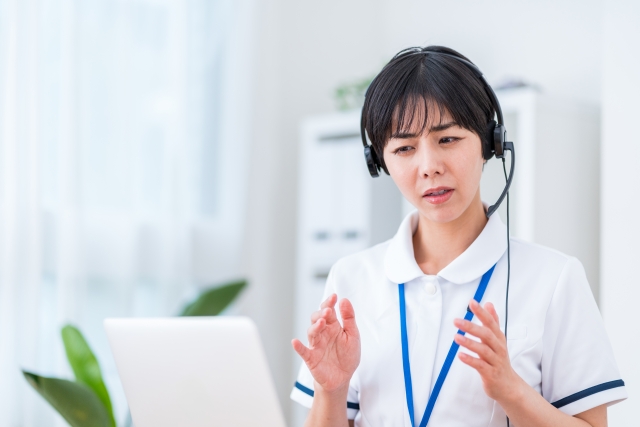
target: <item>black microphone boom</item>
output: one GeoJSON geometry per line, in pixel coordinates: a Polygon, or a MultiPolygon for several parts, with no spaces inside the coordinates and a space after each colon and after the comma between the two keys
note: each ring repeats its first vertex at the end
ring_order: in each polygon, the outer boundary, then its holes
{"type": "MultiPolygon", "coordinates": [[[[515,153],[514,146],[512,142],[504,141],[504,151],[510,151],[511,155],[510,170],[509,176],[505,185],[505,188],[496,202],[496,203],[489,207],[486,214],[487,218],[488,218],[497,210],[507,194],[508,193],[513,179],[515,166],[515,153]]],[[[504,163],[504,156],[503,159],[504,163]]]]}

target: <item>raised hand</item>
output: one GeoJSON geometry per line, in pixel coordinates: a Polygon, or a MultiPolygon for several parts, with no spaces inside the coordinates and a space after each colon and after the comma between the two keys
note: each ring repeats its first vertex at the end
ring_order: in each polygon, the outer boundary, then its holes
{"type": "Polygon", "coordinates": [[[333,391],[347,386],[355,370],[359,364],[361,351],[359,330],[356,325],[354,309],[348,299],[342,299],[339,304],[343,325],[339,323],[335,309],[337,294],[332,294],[321,305],[320,309],[312,314],[311,319],[312,323],[308,330],[309,347],[304,346],[298,339],[291,340],[294,349],[303,359],[317,383],[326,391],[333,391]]]}
{"type": "Polygon", "coordinates": [[[523,386],[524,382],[513,369],[511,365],[507,348],[507,341],[505,335],[500,329],[498,315],[493,304],[488,301],[483,308],[476,300],[471,300],[469,307],[483,325],[478,325],[463,319],[455,319],[453,324],[463,331],[480,339],[480,343],[457,333],[454,338],[458,344],[478,354],[477,358],[465,353],[459,352],[458,356],[461,361],[477,370],[482,379],[485,392],[488,396],[500,402],[509,396],[513,396],[518,388],[523,386]]]}

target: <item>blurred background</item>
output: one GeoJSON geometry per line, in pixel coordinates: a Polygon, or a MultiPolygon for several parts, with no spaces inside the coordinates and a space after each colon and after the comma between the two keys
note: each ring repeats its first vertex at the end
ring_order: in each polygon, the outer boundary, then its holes
{"type": "MultiPolygon", "coordinates": [[[[338,257],[390,238],[409,209],[389,179],[368,180],[358,135],[358,110],[365,85],[399,49],[436,43],[456,49],[476,63],[497,91],[506,114],[507,128],[520,156],[512,194],[513,235],[564,251],[582,260],[603,316],[631,399],[609,409],[611,426],[637,426],[635,408],[640,390],[639,342],[631,324],[640,292],[635,270],[640,236],[638,186],[640,91],[640,3],[634,0],[455,0],[449,1],[369,0],[0,0],[0,427],[66,425],[23,378],[20,368],[60,377],[72,377],[58,331],[69,321],[82,330],[100,361],[119,425],[126,418],[127,406],[101,322],[108,316],[173,316],[204,287],[245,277],[249,287],[225,313],[248,315],[257,322],[283,409],[291,426],[301,426],[306,413],[288,398],[300,362],[289,344],[293,336],[303,337],[309,312],[318,303],[328,268],[338,257]]],[[[494,160],[483,176],[482,199],[492,201],[502,189],[499,164],[494,160]]]]}

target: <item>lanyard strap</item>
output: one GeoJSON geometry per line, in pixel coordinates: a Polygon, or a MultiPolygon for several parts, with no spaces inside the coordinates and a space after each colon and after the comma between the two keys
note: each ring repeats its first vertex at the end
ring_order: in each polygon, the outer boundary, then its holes
{"type": "MultiPolygon", "coordinates": [[[[410,367],[408,343],[406,319],[406,307],[405,300],[404,283],[398,285],[399,292],[401,331],[403,366],[406,397],[412,427],[415,427],[412,384],[410,367]]],[[[426,427],[428,423],[436,401],[457,352],[459,345],[454,341],[451,346],[447,355],[445,361],[436,381],[434,388],[429,397],[427,405],[422,419],[420,423],[420,427],[426,427]]],[[[495,263],[481,278],[479,285],[473,298],[478,302],[481,301],[487,286],[495,267],[495,263]]],[[[467,306],[467,311],[464,320],[472,321],[474,315],[467,306]]],[[[465,335],[464,331],[458,330],[458,334],[465,335]]]]}

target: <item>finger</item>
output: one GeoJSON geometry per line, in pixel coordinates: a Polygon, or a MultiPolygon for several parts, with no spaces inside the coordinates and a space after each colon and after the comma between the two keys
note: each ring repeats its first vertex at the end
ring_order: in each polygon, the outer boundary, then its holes
{"type": "Polygon", "coordinates": [[[329,307],[334,307],[337,301],[337,294],[333,293],[330,295],[321,303],[320,308],[323,309],[329,307]]]}
{"type": "Polygon", "coordinates": [[[313,312],[310,317],[311,323],[312,324],[316,322],[321,316],[322,318],[322,311],[326,309],[321,309],[313,312]]]}
{"type": "Polygon", "coordinates": [[[498,353],[502,350],[501,342],[500,341],[493,331],[486,327],[481,325],[475,324],[469,321],[462,319],[454,319],[454,325],[463,331],[480,339],[483,343],[488,345],[491,349],[498,353]]]}
{"type": "Polygon", "coordinates": [[[332,308],[323,308],[323,309],[313,312],[311,316],[311,322],[312,324],[316,322],[319,318],[324,318],[327,322],[328,323],[332,323],[337,320],[337,316],[334,309],[332,308]]]}
{"type": "Polygon", "coordinates": [[[320,319],[310,326],[307,331],[309,343],[310,348],[313,348],[320,343],[319,336],[326,326],[326,322],[324,318],[320,318],[320,319]]]}
{"type": "Polygon", "coordinates": [[[345,331],[349,336],[359,337],[359,332],[356,324],[354,308],[349,300],[345,298],[340,301],[339,308],[343,323],[343,327],[345,331]]]}
{"type": "Polygon", "coordinates": [[[310,351],[301,341],[297,339],[293,339],[291,342],[293,348],[296,352],[302,358],[305,363],[310,359],[310,351]]]}
{"type": "Polygon", "coordinates": [[[485,309],[489,312],[494,319],[497,324],[499,325],[499,317],[496,310],[494,305],[490,302],[487,302],[485,305],[485,309]]]}
{"type": "Polygon", "coordinates": [[[337,322],[337,314],[335,310],[335,305],[337,301],[337,294],[333,293],[321,304],[320,312],[320,316],[325,318],[328,324],[333,324],[331,323],[337,322]]]}
{"type": "Polygon", "coordinates": [[[327,324],[331,324],[339,322],[338,321],[338,319],[336,310],[334,306],[333,306],[323,309],[322,313],[322,317],[326,320],[327,324]]]}
{"type": "Polygon", "coordinates": [[[458,358],[464,363],[470,366],[478,371],[482,375],[486,373],[490,369],[490,365],[481,359],[480,358],[476,358],[468,354],[460,352],[462,353],[458,353],[458,358]]]}
{"type": "Polygon", "coordinates": [[[476,301],[472,300],[469,305],[472,312],[476,315],[483,325],[487,327],[493,331],[496,336],[500,336],[500,330],[499,325],[492,315],[476,301]]]}
{"type": "Polygon", "coordinates": [[[480,358],[486,362],[491,365],[495,365],[499,360],[499,359],[495,352],[487,345],[477,341],[471,339],[460,334],[456,334],[454,338],[455,342],[464,347],[477,354],[480,358]]]}

